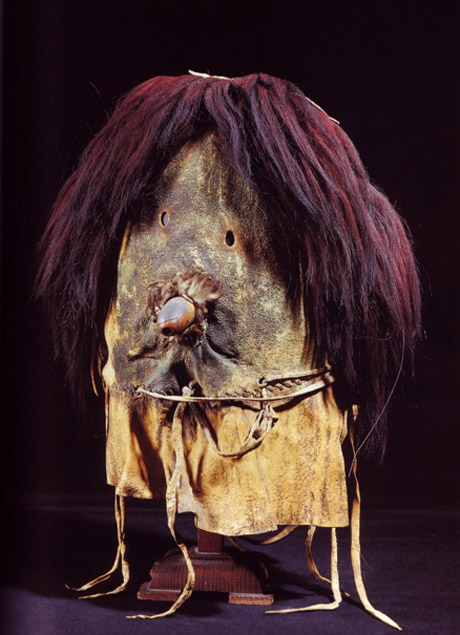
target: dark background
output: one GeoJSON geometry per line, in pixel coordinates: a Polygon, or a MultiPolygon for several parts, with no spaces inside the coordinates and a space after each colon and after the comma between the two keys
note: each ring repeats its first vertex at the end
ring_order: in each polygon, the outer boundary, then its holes
{"type": "MultiPolygon", "coordinates": [[[[84,577],[96,547],[92,544],[91,519],[78,536],[74,524],[60,525],[59,510],[91,505],[97,510],[110,506],[111,493],[104,480],[104,416],[96,400],[90,412],[96,423],[90,436],[82,439],[59,362],[54,364],[47,319],[40,305],[31,301],[32,285],[38,261],[36,246],[58,191],[72,171],[80,152],[105,122],[117,98],[137,84],[157,74],[179,75],[190,69],[230,76],[262,71],[291,80],[336,119],[351,137],[373,179],[387,194],[411,227],[423,285],[425,341],[418,348],[415,382],[404,381],[391,406],[389,447],[382,467],[364,466],[361,479],[367,509],[384,535],[388,508],[404,519],[415,513],[432,514],[431,541],[458,546],[458,535],[453,524],[459,496],[459,284],[458,265],[459,243],[459,28],[453,3],[437,4],[408,1],[399,3],[317,2],[238,3],[133,2],[17,0],[4,3],[4,43],[2,274],[2,499],[9,509],[5,541],[9,578],[47,600],[53,597],[52,584],[57,549],[83,549],[79,575],[84,577]],[[26,585],[27,561],[39,552],[34,584],[26,585]],[[52,515],[42,520],[45,507],[52,515]],[[91,542],[84,553],[83,540],[91,542]]],[[[450,568],[435,584],[437,594],[455,576],[454,555],[442,550],[450,568]]],[[[422,606],[434,590],[426,571],[426,598],[419,598],[422,606]]],[[[45,616],[34,632],[59,632],[47,627],[45,616]]],[[[404,523],[393,533],[412,540],[404,523]]],[[[109,525],[101,535],[101,546],[113,532],[109,525]]],[[[454,632],[453,620],[444,624],[442,633],[454,632]]],[[[421,537],[423,523],[415,522],[413,528],[421,537]]],[[[370,617],[369,633],[380,632],[370,617]]],[[[14,632],[30,632],[23,625],[14,632]]]]}

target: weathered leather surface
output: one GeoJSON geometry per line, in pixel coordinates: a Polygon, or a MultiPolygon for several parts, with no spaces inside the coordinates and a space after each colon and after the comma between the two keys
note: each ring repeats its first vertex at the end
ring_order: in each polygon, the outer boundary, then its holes
{"type": "MultiPolygon", "coordinates": [[[[200,426],[185,417],[183,439],[188,479],[183,479],[178,498],[178,512],[195,512],[199,528],[227,535],[251,534],[272,530],[283,524],[303,524],[321,526],[344,526],[348,524],[348,516],[343,463],[340,445],[346,430],[343,417],[337,408],[329,388],[280,413],[278,420],[262,444],[254,450],[237,459],[222,458],[213,451],[200,426]]],[[[130,396],[123,392],[110,391],[107,461],[108,482],[116,487],[119,494],[144,498],[164,497],[166,489],[166,481],[171,475],[175,460],[171,439],[172,412],[165,412],[162,405],[152,399],[141,414],[129,407],[130,396]]],[[[210,418],[220,449],[229,452],[241,448],[255,415],[254,409],[230,406],[214,409],[210,418]]]]}
{"type": "MultiPolygon", "coordinates": [[[[119,259],[117,286],[106,322],[105,336],[110,354],[102,372],[107,393],[107,479],[121,495],[148,498],[163,496],[176,459],[170,433],[175,404],[146,397],[136,398],[135,388],[142,386],[153,391],[179,395],[183,386],[192,380],[204,396],[260,394],[259,382],[262,378],[306,374],[313,366],[306,325],[301,305],[295,308],[287,300],[283,262],[277,262],[271,247],[273,237],[268,215],[257,197],[230,166],[215,136],[209,135],[202,140],[187,143],[167,167],[150,200],[146,202],[142,222],[127,227],[119,259]],[[153,318],[146,316],[148,288],[153,282],[172,280],[177,274],[188,272],[210,275],[221,283],[222,296],[209,308],[204,336],[187,341],[161,335],[153,318]],[[227,244],[228,231],[233,233],[234,245],[227,244]]],[[[199,528],[230,535],[268,531],[280,524],[307,524],[338,527],[348,524],[347,501],[341,443],[346,433],[344,417],[334,401],[331,386],[311,396],[275,405],[279,419],[259,447],[236,460],[217,456],[187,408],[181,425],[187,470],[178,494],[178,512],[195,512],[199,528]]],[[[220,449],[228,452],[240,448],[257,414],[258,405],[214,405],[205,409],[220,449]]],[[[278,389],[284,394],[294,391],[297,385],[286,383],[278,389]]]]}

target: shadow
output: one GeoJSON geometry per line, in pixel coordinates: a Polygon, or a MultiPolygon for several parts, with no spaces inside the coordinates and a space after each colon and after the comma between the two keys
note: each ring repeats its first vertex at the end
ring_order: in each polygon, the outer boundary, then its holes
{"type": "MultiPolygon", "coordinates": [[[[114,560],[117,548],[116,527],[112,509],[107,505],[84,506],[69,500],[63,500],[58,504],[16,509],[12,515],[11,532],[7,542],[6,559],[2,584],[28,591],[34,594],[50,598],[78,599],[80,594],[66,588],[80,586],[109,570],[114,560]]],[[[123,593],[90,600],[91,604],[133,613],[157,613],[167,609],[172,602],[154,602],[137,600],[136,593],[141,584],[150,579],[149,571],[153,563],[175,546],[173,539],[169,532],[165,510],[150,501],[126,501],[126,537],[127,557],[130,567],[130,583],[123,593]]],[[[269,574],[266,591],[274,594],[275,600],[300,598],[306,595],[331,597],[327,586],[313,581],[305,562],[301,563],[300,571],[296,571],[292,561],[293,555],[303,553],[303,545],[291,539],[288,545],[270,547],[270,556],[263,548],[253,547],[244,554],[227,545],[226,549],[236,552],[236,560],[257,560],[267,569],[269,574]]],[[[227,602],[227,593],[194,592],[192,598],[180,610],[185,614],[193,615],[216,614],[222,602],[227,602]]],[[[191,514],[178,516],[177,530],[189,547],[196,542],[196,530],[191,514]]],[[[110,579],[85,593],[103,592],[115,588],[121,581],[121,574],[118,570],[110,579]]]]}
{"type": "MultiPolygon", "coordinates": [[[[8,538],[3,584],[16,586],[32,592],[51,597],[71,597],[72,593],[66,590],[65,585],[79,586],[110,569],[115,557],[117,546],[117,536],[113,511],[107,506],[82,507],[63,502],[59,507],[52,506],[16,509],[12,515],[11,529],[8,538]]],[[[151,563],[175,544],[168,531],[165,514],[158,509],[148,510],[133,505],[134,509],[127,509],[126,530],[127,556],[132,568],[132,584],[136,584],[139,575],[139,585],[148,574],[151,563]]]]}
{"type": "MultiPolygon", "coordinates": [[[[150,578],[149,571],[152,564],[174,546],[163,507],[149,501],[127,501],[126,528],[127,553],[131,569],[131,581],[123,593],[85,601],[77,601],[80,594],[66,590],[65,584],[78,586],[108,570],[113,562],[117,546],[115,522],[109,501],[102,504],[96,500],[89,504],[67,497],[51,504],[15,509],[9,516],[11,529],[5,542],[2,582],[3,621],[8,633],[26,632],[24,624],[29,625],[33,632],[46,632],[51,620],[55,620],[60,633],[72,623],[76,629],[64,631],[77,635],[85,629],[84,624],[91,623],[96,632],[126,633],[126,617],[144,614],[152,617],[168,610],[173,603],[137,600],[137,589],[150,578]]],[[[436,632],[448,632],[455,599],[455,581],[458,544],[451,534],[459,519],[449,511],[400,511],[388,509],[367,514],[362,529],[363,573],[367,590],[372,603],[408,628],[415,625],[414,633],[425,622],[440,625],[436,632]],[[448,589],[438,596],[436,607],[424,606],[421,618],[418,598],[437,588],[448,589]]],[[[301,608],[332,600],[328,584],[317,580],[309,573],[305,557],[305,532],[299,529],[287,538],[268,547],[251,546],[250,550],[269,570],[269,582],[265,590],[276,597],[273,607],[229,605],[226,593],[195,592],[175,615],[174,628],[178,635],[202,632],[203,625],[212,629],[218,624],[252,625],[254,632],[278,632],[279,620],[266,620],[265,611],[301,608]]],[[[348,553],[349,531],[342,529],[338,531],[340,586],[353,597],[344,597],[340,611],[285,615],[286,627],[302,633],[307,619],[314,632],[337,632],[370,633],[373,622],[357,599],[348,553]]],[[[319,531],[315,534],[314,553],[319,572],[329,575],[330,531],[319,531]]],[[[177,521],[177,528],[189,546],[197,538],[192,516],[180,514],[177,521]]],[[[114,578],[93,590],[98,592],[115,588],[121,580],[119,572],[114,578]]],[[[167,620],[155,626],[159,633],[169,632],[171,622],[167,620]]],[[[152,629],[148,620],[134,620],[137,629],[152,629]]]]}

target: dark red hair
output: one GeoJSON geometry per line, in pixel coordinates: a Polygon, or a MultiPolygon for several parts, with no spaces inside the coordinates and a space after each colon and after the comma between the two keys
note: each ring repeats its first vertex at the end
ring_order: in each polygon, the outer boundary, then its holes
{"type": "MultiPolygon", "coordinates": [[[[42,241],[43,257],[37,280],[37,294],[46,298],[49,306],[56,348],[67,364],[69,380],[74,388],[86,373],[92,342],[103,340],[102,327],[116,273],[116,257],[127,220],[136,221],[141,201],[150,195],[163,168],[186,141],[208,130],[216,130],[235,169],[258,193],[270,211],[278,242],[276,250],[285,254],[290,283],[287,293],[294,302],[304,292],[310,325],[319,353],[326,354],[346,397],[361,406],[359,434],[363,440],[379,416],[404,359],[412,357],[414,343],[419,331],[420,305],[418,276],[406,227],[385,196],[372,185],[352,143],[340,127],[291,83],[261,73],[230,80],[197,76],[156,77],[136,87],[119,102],[110,120],[84,151],[77,169],[61,190],[42,241]]],[[[368,441],[376,447],[382,445],[384,422],[383,415],[368,441]]]]}

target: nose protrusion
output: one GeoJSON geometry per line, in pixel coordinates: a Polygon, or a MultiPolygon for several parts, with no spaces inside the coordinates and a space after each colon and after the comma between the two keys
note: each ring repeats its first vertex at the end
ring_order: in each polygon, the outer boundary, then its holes
{"type": "Polygon", "coordinates": [[[182,296],[177,296],[168,300],[161,309],[157,317],[157,323],[160,333],[166,336],[176,335],[181,333],[195,320],[195,307],[192,301],[182,296]]]}

